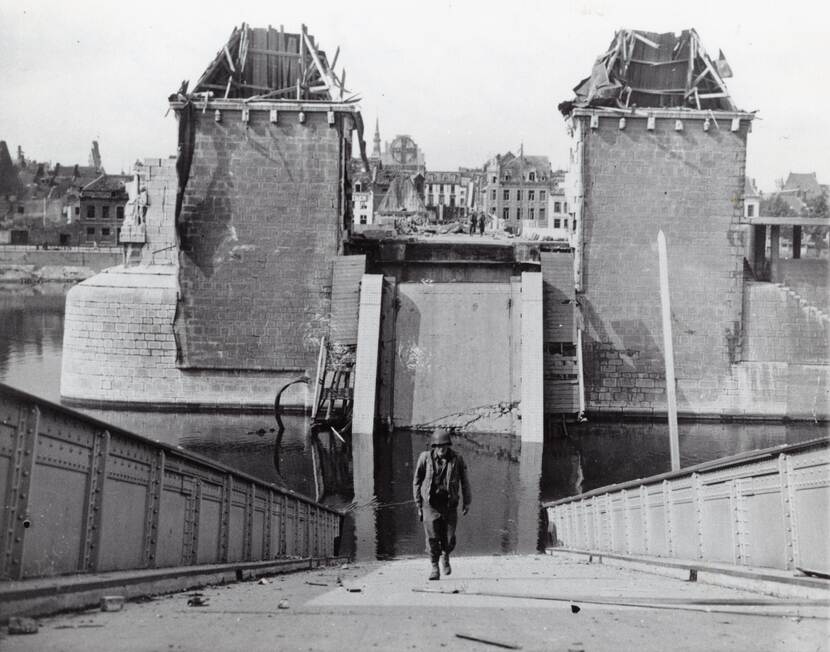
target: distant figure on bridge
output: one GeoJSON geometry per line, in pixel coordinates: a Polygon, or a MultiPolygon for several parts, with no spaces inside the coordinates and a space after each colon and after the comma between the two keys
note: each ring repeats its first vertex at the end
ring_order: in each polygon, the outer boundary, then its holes
{"type": "Polygon", "coordinates": [[[471,235],[475,235],[477,220],[476,214],[474,212],[470,214],[469,234],[471,235]]]}
{"type": "Polygon", "coordinates": [[[444,575],[452,574],[449,557],[456,544],[457,508],[461,498],[463,515],[467,515],[471,499],[471,494],[466,465],[462,457],[451,449],[452,442],[448,431],[436,428],[432,433],[430,450],[422,452],[417,462],[413,482],[413,492],[420,519],[423,523],[432,566],[429,580],[438,580],[442,571],[444,575]]]}
{"type": "Polygon", "coordinates": [[[484,213],[481,213],[478,219],[479,233],[482,237],[484,234],[486,222],[486,217],[484,213]]]}

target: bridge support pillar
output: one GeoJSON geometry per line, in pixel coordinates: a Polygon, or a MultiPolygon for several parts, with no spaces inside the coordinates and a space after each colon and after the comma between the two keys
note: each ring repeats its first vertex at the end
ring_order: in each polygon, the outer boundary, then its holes
{"type": "Polygon", "coordinates": [[[543,350],[542,274],[537,272],[522,272],[521,301],[521,419],[520,430],[522,442],[543,442],[544,405],[543,350]]]}
{"type": "MultiPolygon", "coordinates": [[[[379,341],[383,276],[364,274],[361,281],[359,306],[352,429],[353,470],[355,502],[359,505],[368,505],[374,495],[374,433],[376,408],[379,341]]],[[[374,521],[375,515],[372,509],[357,509],[355,513],[356,545],[356,555],[358,559],[374,558],[375,552],[374,521]]]]}

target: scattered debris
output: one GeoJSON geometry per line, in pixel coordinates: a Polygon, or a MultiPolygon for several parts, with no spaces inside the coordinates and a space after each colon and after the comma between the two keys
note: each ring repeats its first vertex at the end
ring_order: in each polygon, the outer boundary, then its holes
{"type": "Polygon", "coordinates": [[[278,609],[282,609],[283,610],[288,609],[290,608],[288,600],[284,598],[278,603],[278,609]]]}
{"type": "Polygon", "coordinates": [[[119,611],[123,608],[125,599],[124,596],[118,595],[108,595],[101,598],[100,606],[101,610],[106,612],[119,611]]]}
{"type": "Polygon", "coordinates": [[[187,603],[188,606],[198,607],[207,606],[210,599],[204,597],[202,593],[194,593],[189,596],[187,603]]]}
{"type": "Polygon", "coordinates": [[[571,612],[575,614],[580,612],[581,610],[581,608],[577,605],[572,603],[570,606],[571,610],[571,612]]]}
{"type": "Polygon", "coordinates": [[[358,593],[362,592],[362,589],[361,588],[353,587],[349,587],[345,589],[348,590],[346,591],[353,593],[358,593]]]}
{"type": "Polygon", "coordinates": [[[257,582],[260,585],[266,585],[271,583],[272,582],[268,579],[264,577],[257,582]]]}
{"type": "Polygon", "coordinates": [[[105,626],[99,623],[78,623],[80,624],[62,625],[57,625],[52,629],[66,629],[89,628],[100,628],[105,626]]]}
{"type": "Polygon", "coordinates": [[[305,584],[315,586],[322,586],[326,587],[330,585],[326,583],[307,581],[306,580],[305,584]]]}
{"type": "Polygon", "coordinates": [[[13,635],[36,634],[39,628],[38,622],[33,618],[13,616],[9,618],[8,627],[8,634],[13,635]]]}
{"type": "Polygon", "coordinates": [[[522,649],[521,646],[496,641],[479,637],[472,636],[464,634],[457,633],[454,635],[458,638],[475,642],[481,643],[505,649],[510,649],[515,650],[522,649]]]}

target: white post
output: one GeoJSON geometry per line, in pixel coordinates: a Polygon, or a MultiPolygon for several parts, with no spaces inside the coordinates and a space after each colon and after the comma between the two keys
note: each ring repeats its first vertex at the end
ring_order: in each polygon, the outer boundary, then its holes
{"type": "Polygon", "coordinates": [[[660,294],[662,311],[662,323],[664,348],[667,406],[669,425],[671,469],[675,471],[680,469],[676,398],[675,377],[671,323],[671,315],[667,260],[666,239],[661,229],[658,233],[658,243],[660,294]]]}
{"type": "Polygon", "coordinates": [[[579,412],[578,416],[580,419],[584,417],[586,407],[585,402],[585,393],[583,369],[582,336],[582,329],[577,327],[577,343],[576,347],[577,363],[579,412]]]}

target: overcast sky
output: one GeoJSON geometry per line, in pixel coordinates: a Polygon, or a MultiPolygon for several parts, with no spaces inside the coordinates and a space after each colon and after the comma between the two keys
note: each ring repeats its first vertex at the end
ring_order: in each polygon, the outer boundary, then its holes
{"type": "Polygon", "coordinates": [[[722,48],[735,74],[726,83],[739,109],[760,111],[750,137],[748,171],[763,190],[773,190],[775,179],[790,172],[816,171],[821,182],[830,184],[830,95],[826,73],[829,25],[826,2],[802,0],[739,2],[700,0],[682,3],[671,0],[473,1],[400,2],[363,0],[284,2],[189,2],[146,0],[135,2],[94,2],[90,0],[0,0],[0,74],[4,84],[0,109],[0,138],[6,141],[13,156],[19,144],[28,157],[65,164],[86,163],[91,140],[98,139],[107,171],[127,170],[136,158],[165,156],[175,153],[175,121],[165,99],[187,78],[194,84],[236,25],[275,26],[296,33],[303,22],[331,57],[339,44],[338,73],[345,64],[348,88],[360,93],[369,146],[377,116],[383,141],[403,133],[411,135],[425,153],[428,170],[481,165],[490,155],[523,146],[526,154],[548,155],[556,168],[567,165],[569,140],[556,104],[572,97],[572,88],[589,73],[595,57],[606,49],[618,27],[660,32],[695,27],[712,57],[722,48]]]}

